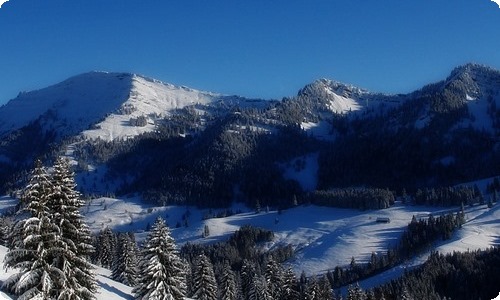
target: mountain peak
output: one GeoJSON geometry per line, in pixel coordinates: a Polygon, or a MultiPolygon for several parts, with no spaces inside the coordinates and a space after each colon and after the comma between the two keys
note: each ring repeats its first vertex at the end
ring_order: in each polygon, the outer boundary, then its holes
{"type": "Polygon", "coordinates": [[[298,96],[305,95],[323,95],[327,90],[327,93],[334,93],[340,96],[347,97],[358,97],[365,94],[369,94],[370,92],[364,89],[348,84],[343,83],[338,81],[324,78],[316,80],[312,83],[307,85],[302,89],[298,91],[298,96]]]}
{"type": "Polygon", "coordinates": [[[471,83],[479,81],[485,81],[497,78],[500,76],[500,72],[488,66],[480,64],[474,63],[467,63],[467,64],[454,68],[446,80],[446,82],[449,82],[457,80],[463,81],[465,83],[471,83]]]}

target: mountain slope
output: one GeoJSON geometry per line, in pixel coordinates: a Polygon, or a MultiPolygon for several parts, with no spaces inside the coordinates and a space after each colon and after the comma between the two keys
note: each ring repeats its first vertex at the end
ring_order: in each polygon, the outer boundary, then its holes
{"type": "Polygon", "coordinates": [[[448,78],[406,95],[386,95],[325,79],[318,80],[302,88],[296,96],[278,101],[253,100],[178,87],[138,75],[96,72],[76,76],[56,85],[37,91],[21,94],[0,109],[0,179],[3,191],[16,189],[36,156],[48,161],[63,153],[73,159],[83,194],[114,194],[139,193],[158,203],[188,203],[205,206],[227,205],[235,199],[254,205],[277,204],[287,206],[295,196],[299,198],[316,189],[359,186],[414,191],[419,188],[454,184],[500,174],[500,110],[500,72],[484,66],[469,64],[454,69],[448,78]],[[289,174],[300,174],[309,166],[317,166],[306,188],[299,177],[289,174]]]}
{"type": "Polygon", "coordinates": [[[79,134],[83,131],[84,136],[88,138],[100,138],[106,140],[128,137],[154,130],[153,119],[165,117],[172,110],[195,104],[207,104],[220,95],[195,90],[184,87],[178,87],[134,74],[118,73],[91,72],[73,77],[58,84],[44,89],[31,92],[23,93],[0,108],[0,134],[21,128],[38,119],[45,116],[44,125],[49,129],[56,129],[59,135],[64,136],[79,134]],[[145,125],[138,128],[129,124],[130,120],[139,117],[145,117],[150,126],[145,125]],[[93,124],[93,129],[87,130],[93,124]]]}
{"type": "Polygon", "coordinates": [[[44,126],[48,128],[57,128],[63,134],[76,134],[85,129],[91,124],[97,121],[107,113],[117,110],[128,97],[132,82],[132,74],[92,72],[73,77],[58,84],[43,89],[30,92],[21,93],[15,98],[0,108],[0,136],[23,127],[46,115],[44,126]]]}

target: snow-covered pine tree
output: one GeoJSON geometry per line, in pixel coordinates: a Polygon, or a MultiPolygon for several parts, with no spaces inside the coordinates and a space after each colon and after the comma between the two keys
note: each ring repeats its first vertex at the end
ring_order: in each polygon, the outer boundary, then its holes
{"type": "Polygon", "coordinates": [[[92,271],[93,267],[89,262],[90,255],[94,249],[91,243],[91,239],[89,227],[85,223],[79,209],[84,205],[76,188],[76,184],[74,180],[74,174],[71,169],[68,159],[60,157],[55,161],[54,170],[51,179],[54,188],[53,192],[47,199],[46,205],[50,209],[52,222],[60,228],[60,239],[65,246],[62,251],[58,254],[54,261],[54,265],[64,273],[66,280],[64,283],[58,299],[95,299],[94,295],[97,290],[96,280],[92,271]]]}
{"type": "Polygon", "coordinates": [[[244,299],[248,299],[254,276],[255,276],[256,272],[255,268],[252,262],[248,261],[249,260],[244,260],[242,266],[242,268],[240,272],[241,292],[242,295],[244,299]]]}
{"type": "Polygon", "coordinates": [[[53,266],[53,258],[60,249],[58,238],[60,231],[58,227],[52,223],[50,218],[51,212],[46,205],[48,196],[52,193],[53,187],[48,175],[40,160],[37,160],[28,183],[21,197],[21,208],[17,215],[18,219],[13,226],[9,250],[5,258],[4,264],[6,268],[16,268],[18,272],[9,277],[4,283],[2,287],[17,295],[19,299],[51,299],[56,295],[59,282],[64,279],[59,270],[53,266]]]}
{"type": "Polygon", "coordinates": [[[225,262],[223,266],[219,289],[220,293],[220,299],[223,300],[236,300],[238,295],[237,292],[237,287],[235,275],[230,266],[228,262],[225,262]]]}
{"type": "Polygon", "coordinates": [[[354,285],[349,285],[347,291],[347,300],[364,300],[366,299],[366,295],[359,285],[359,283],[357,283],[353,286],[354,285]]]}
{"type": "Polygon", "coordinates": [[[275,261],[272,257],[269,257],[266,265],[265,272],[265,276],[267,288],[269,293],[273,299],[281,299],[283,294],[283,287],[284,277],[283,279],[284,272],[280,264],[275,261]]]}
{"type": "Polygon", "coordinates": [[[289,300],[298,300],[300,297],[300,293],[298,289],[298,285],[297,280],[295,274],[291,268],[287,268],[283,276],[283,298],[289,300]]]}
{"type": "Polygon", "coordinates": [[[184,273],[185,267],[184,267],[176,249],[175,242],[171,236],[170,231],[161,217],[159,217],[154,224],[144,243],[141,257],[138,283],[137,287],[133,290],[136,298],[142,300],[154,299],[179,300],[184,298],[186,291],[186,278],[184,273]]]}
{"type": "Polygon", "coordinates": [[[138,252],[136,244],[129,234],[125,233],[122,233],[118,235],[117,253],[116,253],[112,268],[112,277],[114,280],[133,287],[137,284],[138,269],[137,252],[138,252]]]}
{"type": "Polygon", "coordinates": [[[208,257],[203,254],[197,257],[193,271],[193,294],[192,298],[199,300],[217,300],[217,284],[213,270],[213,266],[208,257]]]}
{"type": "Polygon", "coordinates": [[[249,300],[274,300],[274,298],[269,294],[265,278],[261,276],[255,275],[252,279],[252,281],[248,297],[249,300]]]}
{"type": "Polygon", "coordinates": [[[314,276],[310,278],[310,279],[307,283],[306,288],[304,292],[304,298],[307,300],[320,300],[320,286],[319,288],[318,280],[316,276],[314,276]]]}
{"type": "Polygon", "coordinates": [[[331,285],[327,278],[325,274],[324,274],[318,278],[318,282],[319,290],[318,298],[324,300],[332,300],[333,298],[333,293],[331,285]]]}
{"type": "Polygon", "coordinates": [[[113,263],[117,245],[117,241],[116,236],[110,228],[106,227],[105,229],[101,230],[97,239],[96,251],[97,251],[96,258],[97,256],[97,263],[106,268],[111,268],[113,263]]]}

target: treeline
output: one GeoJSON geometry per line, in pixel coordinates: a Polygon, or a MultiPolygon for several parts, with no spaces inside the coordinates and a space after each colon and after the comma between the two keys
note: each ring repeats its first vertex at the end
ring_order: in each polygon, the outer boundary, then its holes
{"type": "Polygon", "coordinates": [[[387,208],[394,204],[395,198],[394,193],[386,189],[366,188],[340,188],[323,191],[325,190],[320,190],[309,193],[306,198],[309,203],[324,206],[344,208],[364,209],[382,209],[387,208]]]}
{"type": "Polygon", "coordinates": [[[463,300],[476,299],[493,299],[498,296],[499,291],[498,284],[500,281],[500,247],[494,247],[483,251],[479,250],[470,252],[455,252],[451,254],[444,255],[437,252],[432,253],[426,263],[415,270],[405,273],[401,278],[392,281],[375,289],[375,294],[383,295],[386,300],[399,299],[401,295],[405,294],[413,299],[434,299],[438,300],[445,299],[463,300]]]}
{"type": "Polygon", "coordinates": [[[238,230],[230,237],[228,241],[215,243],[209,245],[195,244],[187,243],[181,247],[180,252],[181,257],[185,258],[189,262],[193,262],[198,255],[203,254],[207,256],[215,266],[228,263],[234,271],[240,271],[245,261],[252,264],[259,272],[264,268],[265,263],[269,257],[273,257],[275,261],[280,263],[286,261],[294,255],[291,245],[284,246],[267,252],[259,251],[257,245],[266,242],[272,241],[274,234],[270,231],[246,225],[238,230]]]}
{"type": "Polygon", "coordinates": [[[477,187],[440,187],[436,188],[432,188],[418,189],[415,194],[414,200],[415,204],[420,205],[445,206],[459,206],[463,204],[472,204],[479,201],[482,195],[477,187]]]}
{"type": "MultiPolygon", "coordinates": [[[[460,212],[455,214],[452,213],[433,218],[418,220],[414,217],[403,233],[398,243],[384,253],[372,253],[367,263],[359,263],[353,256],[348,266],[337,266],[324,274],[331,287],[335,289],[343,287],[363,279],[371,277],[399,264],[428,248],[436,241],[441,239],[446,240],[450,238],[452,233],[464,223],[464,214],[460,212]]],[[[307,277],[304,273],[303,277],[307,277]]]]}
{"type": "Polygon", "coordinates": [[[465,216],[463,211],[452,213],[435,217],[431,215],[426,218],[418,220],[414,215],[406,230],[401,237],[400,241],[400,245],[398,250],[404,258],[410,257],[415,254],[424,249],[431,246],[433,242],[440,239],[445,240],[450,238],[455,229],[460,228],[465,222],[465,216]]]}
{"type": "Polygon", "coordinates": [[[291,257],[292,253],[291,246],[282,247],[270,252],[259,251],[255,246],[260,243],[272,241],[273,232],[248,226],[244,226],[234,233],[228,241],[209,245],[185,244],[179,252],[175,249],[175,242],[170,235],[170,231],[163,220],[159,218],[152,227],[141,249],[137,247],[133,233],[115,233],[109,228],[104,229],[93,239],[96,251],[92,258],[95,264],[111,269],[113,279],[133,287],[137,299],[151,294],[172,295],[174,300],[187,296],[196,299],[263,299],[305,299],[298,297],[306,295],[299,289],[298,281],[291,269],[285,269],[278,263],[291,257]]]}

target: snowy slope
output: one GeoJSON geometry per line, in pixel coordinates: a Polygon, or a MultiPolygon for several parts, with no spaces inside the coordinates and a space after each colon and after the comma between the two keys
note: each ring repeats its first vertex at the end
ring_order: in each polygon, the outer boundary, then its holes
{"type": "Polygon", "coordinates": [[[298,92],[299,97],[309,99],[310,102],[316,102],[316,112],[320,117],[318,121],[311,122],[310,120],[305,120],[300,124],[302,129],[319,139],[326,140],[332,140],[336,137],[332,133],[332,126],[327,120],[331,119],[333,115],[356,116],[361,116],[367,114],[379,113],[386,110],[391,107],[394,107],[403,103],[406,97],[398,95],[390,95],[378,93],[373,93],[363,89],[336,81],[327,79],[321,79],[307,85],[298,92]]]}
{"type": "Polygon", "coordinates": [[[101,122],[96,125],[96,129],[83,131],[83,135],[88,138],[93,139],[99,138],[105,140],[123,139],[143,133],[155,130],[155,120],[161,118],[168,116],[172,110],[195,104],[208,104],[221,95],[206,92],[202,92],[185,87],[179,87],[156,80],[136,75],[132,75],[131,86],[129,97],[121,105],[121,110],[110,114],[101,122]],[[147,126],[130,126],[130,120],[138,117],[146,117],[148,122],[147,126]]]}
{"type": "Polygon", "coordinates": [[[85,129],[91,124],[96,122],[108,112],[117,110],[128,97],[131,86],[132,75],[128,74],[97,72],[90,72],[70,78],[58,84],[39,90],[21,93],[15,98],[0,108],[0,135],[8,131],[18,129],[36,120],[50,110],[51,119],[58,118],[57,124],[50,124],[50,120],[44,124],[54,126],[68,134],[75,134],[85,129]]]}
{"type": "MultiPolygon", "coordinates": [[[[385,252],[387,248],[395,243],[414,215],[433,213],[438,215],[457,208],[446,209],[433,207],[396,205],[386,210],[363,211],[312,206],[302,206],[286,210],[280,214],[272,210],[258,214],[241,206],[233,207],[233,211],[242,210],[243,212],[230,217],[202,220],[208,210],[200,210],[193,207],[178,206],[156,207],[144,204],[137,198],[120,199],[106,198],[93,199],[82,211],[92,230],[97,232],[107,226],[119,231],[135,231],[139,241],[145,238],[147,225],[152,224],[157,216],[165,218],[172,229],[172,234],[179,245],[186,242],[207,243],[224,240],[243,225],[249,224],[275,231],[275,239],[263,247],[268,248],[291,244],[296,251],[296,257],[287,263],[299,274],[303,270],[310,274],[326,272],[338,265],[348,265],[353,256],[358,262],[367,262],[372,252],[385,252]],[[186,211],[190,211],[189,226],[176,228],[176,223],[181,221],[186,211]],[[390,217],[391,223],[376,223],[377,217],[390,217]],[[206,238],[202,238],[202,232],[206,224],[211,234],[206,238]]],[[[466,207],[466,222],[460,230],[456,231],[450,240],[437,242],[436,249],[443,252],[462,251],[482,249],[499,244],[500,228],[500,203],[489,209],[484,205],[480,206],[466,207]]],[[[100,291],[99,299],[130,299],[131,288],[109,280],[109,270],[97,268],[100,291]]],[[[368,288],[400,276],[406,268],[412,268],[424,262],[429,253],[425,253],[408,262],[360,283],[363,288],[368,288]]],[[[0,209],[7,209],[16,203],[6,196],[0,199],[0,209]]],[[[4,270],[0,275],[0,280],[5,279],[7,275],[4,270]]],[[[5,253],[5,248],[0,248],[0,256],[5,253]]]]}
{"type": "Polygon", "coordinates": [[[194,104],[207,104],[220,95],[199,91],[185,87],[179,87],[134,74],[120,73],[90,72],[73,77],[58,84],[39,90],[23,93],[0,108],[0,134],[23,127],[40,118],[44,118],[43,124],[48,129],[54,129],[62,135],[78,134],[83,131],[84,136],[91,139],[100,138],[106,140],[125,138],[145,132],[154,130],[154,119],[168,116],[171,110],[194,104]],[[130,125],[130,120],[142,116],[147,118],[148,124],[142,127],[130,125]],[[90,126],[94,127],[88,130],[90,126]]]}
{"type": "MultiPolygon", "coordinates": [[[[288,262],[298,274],[303,270],[310,274],[325,272],[338,265],[348,265],[353,255],[358,262],[367,262],[372,252],[384,252],[395,243],[414,215],[433,213],[438,215],[457,208],[446,209],[433,207],[395,205],[389,209],[369,211],[363,211],[313,206],[302,206],[284,211],[280,214],[273,210],[256,214],[251,210],[240,206],[234,207],[233,211],[241,210],[243,213],[224,218],[202,219],[209,210],[200,210],[193,207],[181,207],[177,206],[155,207],[141,203],[139,199],[133,198],[124,199],[100,198],[92,201],[83,211],[92,230],[97,232],[107,226],[119,231],[136,231],[138,240],[145,237],[144,230],[148,224],[152,224],[157,216],[163,216],[172,229],[172,234],[178,243],[193,242],[203,243],[224,240],[242,225],[249,224],[275,231],[275,240],[265,246],[269,248],[291,244],[297,252],[296,258],[288,262]],[[179,221],[182,225],[182,216],[189,210],[189,227],[174,228],[179,221]],[[377,217],[390,217],[391,223],[376,223],[377,217]],[[205,224],[209,227],[210,235],[207,239],[201,237],[205,224]]],[[[485,248],[498,242],[497,238],[500,234],[500,205],[496,205],[492,210],[482,206],[468,207],[466,211],[468,221],[452,240],[447,241],[439,248],[446,252],[456,250],[465,251],[469,249],[485,248]]]]}

